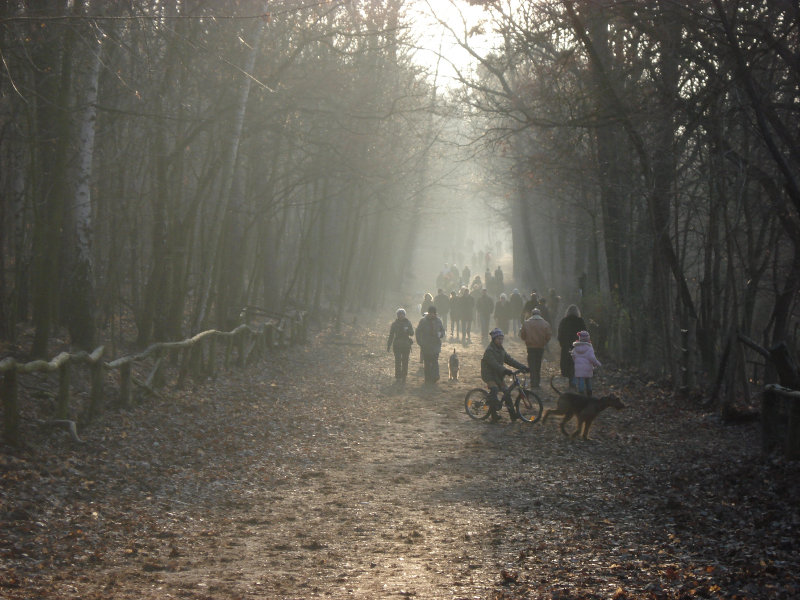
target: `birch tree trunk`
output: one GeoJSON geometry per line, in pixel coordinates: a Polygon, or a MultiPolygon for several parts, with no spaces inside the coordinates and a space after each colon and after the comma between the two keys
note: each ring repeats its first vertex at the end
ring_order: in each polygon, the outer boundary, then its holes
{"type": "Polygon", "coordinates": [[[100,47],[93,52],[89,51],[88,66],[80,85],[81,95],[79,117],[76,124],[77,135],[76,144],[77,159],[74,169],[69,177],[73,191],[71,195],[71,210],[73,231],[70,266],[66,289],[66,320],[72,342],[83,350],[92,350],[95,343],[95,288],[93,272],[92,248],[93,244],[91,187],[92,167],[96,127],[98,86],[101,63],[100,47]]]}
{"type": "Polygon", "coordinates": [[[228,149],[224,158],[220,190],[220,198],[210,236],[212,269],[204,283],[200,306],[195,325],[195,330],[200,330],[206,322],[213,302],[212,291],[221,279],[220,272],[224,267],[221,260],[223,226],[233,190],[234,177],[249,95],[252,85],[252,75],[268,20],[263,19],[256,26],[252,38],[252,42],[243,67],[243,79],[240,86],[236,112],[231,130],[228,149]]]}

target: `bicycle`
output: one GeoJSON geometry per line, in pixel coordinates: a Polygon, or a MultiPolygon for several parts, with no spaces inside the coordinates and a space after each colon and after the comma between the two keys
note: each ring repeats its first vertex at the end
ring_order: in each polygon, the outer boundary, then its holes
{"type": "MultiPolygon", "coordinates": [[[[536,393],[529,389],[525,389],[518,376],[522,371],[512,371],[513,382],[506,392],[511,398],[513,405],[518,417],[525,422],[534,423],[541,419],[543,409],[543,403],[536,393]]],[[[474,388],[465,394],[465,409],[470,418],[477,420],[486,420],[490,413],[490,405],[489,390],[482,388],[474,388]]],[[[502,391],[497,394],[500,406],[497,411],[499,415],[503,404],[502,391]]]]}

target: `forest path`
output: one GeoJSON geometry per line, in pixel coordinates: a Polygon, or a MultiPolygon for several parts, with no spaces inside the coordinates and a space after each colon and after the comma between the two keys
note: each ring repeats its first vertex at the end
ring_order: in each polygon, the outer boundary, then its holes
{"type": "MultiPolygon", "coordinates": [[[[39,477],[50,477],[38,508],[29,507],[31,532],[14,530],[13,551],[1,557],[15,575],[0,582],[0,598],[194,598],[198,599],[281,598],[553,598],[687,598],[692,597],[789,598],[799,590],[797,464],[760,458],[757,424],[725,426],[713,417],[682,408],[654,383],[609,373],[596,381],[597,394],[612,389],[624,397],[627,408],[600,414],[587,442],[564,438],[555,421],[542,425],[474,422],[464,414],[463,394],[477,385],[483,344],[444,343],[441,381],[433,391],[424,388],[415,345],[407,386],[393,386],[393,357],[385,351],[388,323],[366,329],[318,332],[306,346],[287,349],[266,363],[230,373],[170,400],[105,417],[103,432],[90,431],[86,445],[65,451],[62,464],[38,468],[39,477]],[[446,356],[456,347],[461,357],[461,380],[447,382],[446,356]],[[52,500],[52,485],[63,470],[71,489],[57,502],[52,500]]],[[[524,361],[524,346],[511,337],[505,344],[513,356],[524,361]]],[[[546,362],[544,381],[555,371],[556,363],[546,362]]]]}

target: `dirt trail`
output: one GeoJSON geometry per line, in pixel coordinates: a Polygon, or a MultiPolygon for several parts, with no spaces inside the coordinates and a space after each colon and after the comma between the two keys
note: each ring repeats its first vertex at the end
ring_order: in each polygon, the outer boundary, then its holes
{"type": "MultiPolygon", "coordinates": [[[[385,331],[371,330],[338,335],[328,332],[264,365],[229,374],[172,402],[107,416],[104,433],[92,430],[87,446],[64,451],[78,482],[91,476],[91,484],[75,496],[30,511],[31,533],[16,538],[2,565],[13,567],[17,583],[0,587],[3,598],[194,598],[199,599],[400,598],[451,599],[482,598],[792,598],[798,587],[800,514],[785,481],[798,481],[796,464],[760,459],[756,424],[730,427],[671,403],[664,392],[608,374],[595,383],[599,392],[612,387],[626,398],[627,409],[600,414],[588,442],[566,439],[553,424],[474,423],[463,412],[463,393],[477,385],[482,344],[443,346],[442,381],[434,392],[424,389],[415,351],[409,381],[402,390],[392,385],[393,358],[385,352],[385,331]],[[455,346],[461,355],[461,380],[447,383],[445,358],[455,346]],[[67,522],[76,533],[71,541],[37,533],[67,522]]],[[[511,338],[506,345],[513,355],[524,361],[523,345],[511,338]]],[[[546,362],[544,381],[556,366],[546,362]]]]}

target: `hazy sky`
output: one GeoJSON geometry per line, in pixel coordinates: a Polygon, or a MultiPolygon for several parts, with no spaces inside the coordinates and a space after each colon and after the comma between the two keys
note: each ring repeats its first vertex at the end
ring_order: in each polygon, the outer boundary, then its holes
{"type": "MultiPolygon", "coordinates": [[[[478,6],[472,6],[464,0],[415,0],[410,6],[410,15],[414,16],[413,25],[416,33],[419,37],[420,48],[415,56],[416,60],[433,71],[439,61],[439,75],[444,85],[449,85],[455,74],[453,65],[464,72],[469,72],[474,64],[474,60],[467,51],[460,47],[453,38],[453,34],[440,24],[437,19],[446,22],[456,34],[463,36],[464,31],[471,29],[487,16],[485,10],[478,6]],[[439,60],[440,48],[444,59],[439,60]]],[[[470,37],[470,44],[481,50],[487,50],[491,44],[491,36],[484,35],[470,37]]]]}

